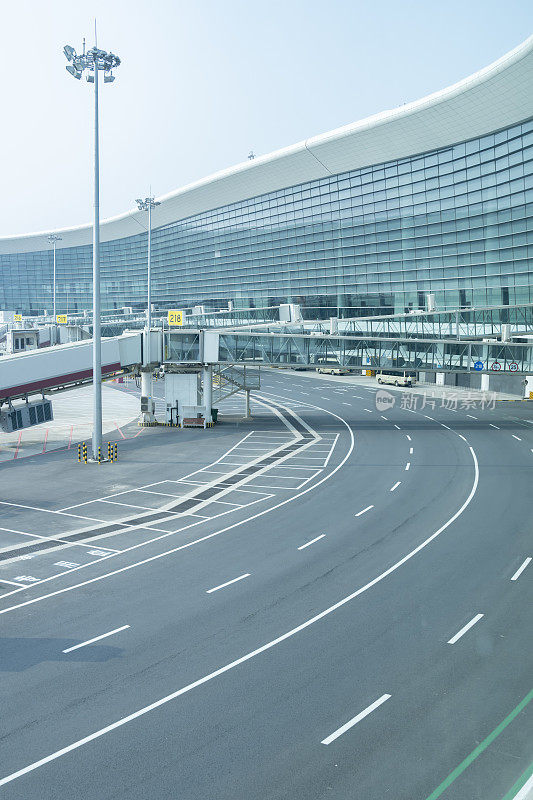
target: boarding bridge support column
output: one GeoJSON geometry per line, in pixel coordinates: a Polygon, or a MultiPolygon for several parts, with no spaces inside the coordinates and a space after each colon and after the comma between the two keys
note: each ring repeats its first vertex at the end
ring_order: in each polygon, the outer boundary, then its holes
{"type": "Polygon", "coordinates": [[[142,423],[151,423],[155,421],[155,417],[153,411],[154,406],[153,397],[152,374],[152,369],[141,369],[141,397],[148,398],[148,411],[142,411],[142,423]]]}
{"type": "Polygon", "coordinates": [[[203,401],[205,408],[205,415],[204,417],[206,422],[212,422],[212,366],[209,365],[204,367],[202,374],[203,392],[203,401]]]}
{"type": "Polygon", "coordinates": [[[251,417],[250,400],[250,390],[246,388],[245,393],[245,418],[247,418],[251,417]]]}
{"type": "MultiPolygon", "coordinates": [[[[439,344],[436,348],[436,352],[435,356],[437,364],[436,363],[437,369],[444,366],[444,347],[439,344]]],[[[445,372],[436,372],[436,385],[445,385],[445,372]]]]}

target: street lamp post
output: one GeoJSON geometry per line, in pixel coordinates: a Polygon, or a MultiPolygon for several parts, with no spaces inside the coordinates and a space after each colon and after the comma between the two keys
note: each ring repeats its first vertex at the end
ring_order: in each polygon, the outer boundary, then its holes
{"type": "Polygon", "coordinates": [[[104,71],[104,83],[114,82],[112,70],[120,65],[120,58],[112,53],[94,47],[86,52],[84,43],[82,55],[77,55],[75,49],[68,45],[64,47],[64,53],[69,63],[65,68],[76,79],[81,79],[82,73],[87,70],[87,81],[94,84],[94,212],[93,235],[93,384],[94,396],[92,450],[94,460],[98,460],[102,441],[102,387],[101,364],[101,324],[99,230],[99,133],[98,96],[99,72],[104,71]]]}
{"type": "Polygon", "coordinates": [[[61,236],[54,234],[50,234],[47,241],[53,245],[53,318],[54,344],[57,344],[57,327],[56,304],[56,242],[62,240],[61,236]]]}
{"type": "MultiPolygon", "coordinates": [[[[147,254],[147,314],[146,331],[147,329],[145,352],[145,369],[141,371],[141,394],[149,397],[151,403],[153,393],[150,345],[151,317],[151,239],[152,217],[152,209],[161,204],[152,197],[147,197],[143,200],[137,197],[136,201],[139,211],[148,211],[148,231],[147,254]]],[[[149,422],[153,421],[153,415],[151,411],[147,412],[143,412],[143,422],[149,422]]]]}

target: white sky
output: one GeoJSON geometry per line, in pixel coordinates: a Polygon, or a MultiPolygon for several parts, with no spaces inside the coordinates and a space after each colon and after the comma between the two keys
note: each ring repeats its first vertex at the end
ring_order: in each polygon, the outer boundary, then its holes
{"type": "Polygon", "coordinates": [[[98,19],[99,47],[115,52],[123,59],[114,83],[101,87],[101,212],[103,218],[131,209],[134,197],[147,195],[150,183],[156,196],[246,159],[250,148],[260,155],[443,88],[488,64],[523,41],[532,32],[533,4],[528,0],[446,0],[382,0],[378,3],[355,0],[188,1],[184,0],[95,0],[92,4],[63,0],[5,0],[2,9],[0,37],[0,66],[2,74],[2,122],[0,129],[3,186],[0,236],[87,223],[92,215],[92,86],[67,75],[62,48],[67,42],[80,51],[83,36],[93,45],[94,16],[98,19]]]}

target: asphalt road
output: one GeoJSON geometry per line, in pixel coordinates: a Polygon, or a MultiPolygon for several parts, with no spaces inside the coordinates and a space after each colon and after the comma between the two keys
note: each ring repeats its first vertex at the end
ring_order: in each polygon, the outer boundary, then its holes
{"type": "Polygon", "coordinates": [[[2,492],[0,507],[0,796],[9,800],[126,799],[208,799],[375,800],[502,800],[532,761],[531,656],[533,435],[532,404],[516,402],[483,409],[463,391],[455,404],[392,389],[386,409],[376,407],[376,385],[371,381],[267,371],[249,421],[242,418],[242,397],[223,404],[220,424],[211,430],[143,429],[142,435],[122,440],[117,464],[78,466],[71,453],[59,452],[0,468],[2,492]]]}

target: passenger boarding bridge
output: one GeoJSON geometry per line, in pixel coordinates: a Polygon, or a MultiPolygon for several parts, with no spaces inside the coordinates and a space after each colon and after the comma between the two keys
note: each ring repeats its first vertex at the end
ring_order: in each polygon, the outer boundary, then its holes
{"type": "MultiPolygon", "coordinates": [[[[233,327],[226,326],[158,328],[150,332],[150,349],[146,348],[148,331],[134,330],[102,339],[102,374],[104,379],[126,374],[140,374],[143,380],[142,391],[150,419],[149,376],[154,369],[164,369],[167,409],[173,422],[179,403],[193,409],[203,409],[204,417],[210,421],[213,375],[217,375],[216,399],[242,390],[248,393],[259,386],[256,367],[271,366],[310,369],[329,367],[345,369],[360,374],[370,370],[415,373],[420,381],[444,383],[446,374],[461,376],[461,385],[506,391],[501,380],[513,381],[514,392],[526,397],[533,393],[533,337],[532,306],[506,307],[490,309],[440,312],[361,319],[311,323],[290,319],[284,322],[250,323],[233,327]],[[151,353],[150,364],[146,363],[146,352],[151,353]]],[[[92,381],[92,339],[73,342],[4,356],[0,360],[0,403],[12,408],[13,401],[60,391],[92,381]]]]}

